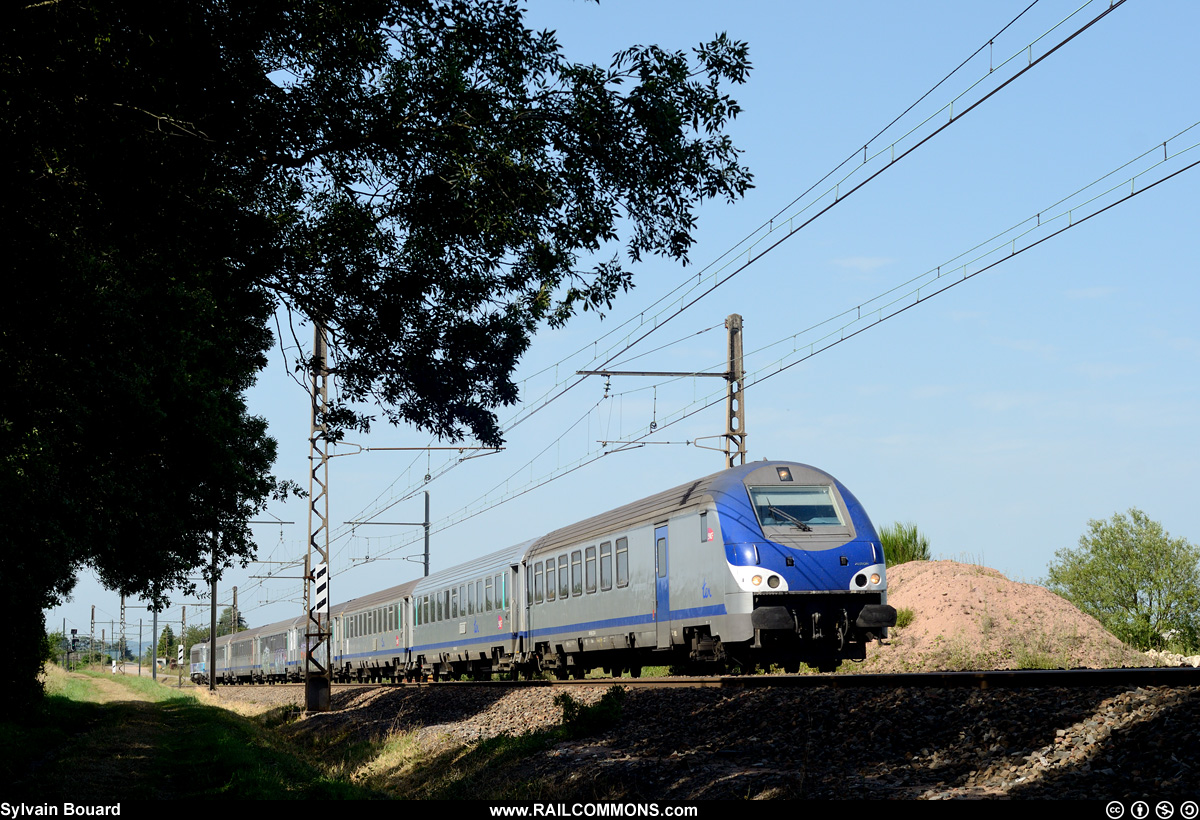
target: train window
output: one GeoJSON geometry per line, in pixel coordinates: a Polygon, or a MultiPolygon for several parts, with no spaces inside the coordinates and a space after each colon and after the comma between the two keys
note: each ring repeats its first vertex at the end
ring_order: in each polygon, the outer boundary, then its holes
{"type": "Polygon", "coordinates": [[[629,574],[628,545],[627,538],[619,538],[616,542],[616,582],[618,587],[626,587],[629,583],[629,574]]]}
{"type": "Polygon", "coordinates": [[[708,526],[708,513],[706,511],[700,513],[700,538],[701,542],[707,542],[712,540],[713,535],[708,526]]]}
{"type": "Polygon", "coordinates": [[[569,581],[568,556],[564,554],[558,557],[559,600],[563,600],[569,597],[569,581]]]}
{"type": "Polygon", "coordinates": [[[596,547],[592,546],[585,549],[585,588],[587,593],[594,593],[597,589],[596,566],[596,547]]]}
{"type": "Polygon", "coordinates": [[[600,590],[605,591],[612,589],[612,547],[611,542],[602,542],[600,546],[600,590]]]}
{"type": "Polygon", "coordinates": [[[442,591],[442,605],[443,619],[447,619],[451,618],[450,611],[451,590],[447,589],[442,591]]]}
{"type": "Polygon", "coordinates": [[[543,570],[541,562],[537,562],[534,566],[534,581],[533,585],[534,595],[534,603],[543,603],[543,570]]]}
{"type": "Polygon", "coordinates": [[[494,583],[496,602],[496,608],[499,610],[507,609],[507,589],[501,575],[495,575],[494,583]]]}
{"type": "Polygon", "coordinates": [[[456,619],[458,616],[458,589],[452,589],[450,595],[450,617],[456,619]]]}
{"type": "Polygon", "coordinates": [[[556,597],[555,568],[555,559],[551,558],[545,561],[545,567],[546,601],[554,601],[556,597]]]}
{"type": "Polygon", "coordinates": [[[761,526],[775,526],[792,528],[809,532],[813,526],[844,526],[834,498],[831,486],[748,487],[752,503],[761,526]]]}
{"type": "Polygon", "coordinates": [[[571,595],[583,595],[583,550],[575,550],[571,555],[571,595]]]}
{"type": "Polygon", "coordinates": [[[583,593],[582,551],[576,550],[571,553],[571,595],[580,597],[583,593]]]}
{"type": "Polygon", "coordinates": [[[493,610],[493,581],[491,577],[485,579],[485,611],[489,612],[493,610]]]}
{"type": "Polygon", "coordinates": [[[665,577],[667,573],[667,538],[658,538],[656,542],[656,556],[657,576],[660,578],[665,577]]]}

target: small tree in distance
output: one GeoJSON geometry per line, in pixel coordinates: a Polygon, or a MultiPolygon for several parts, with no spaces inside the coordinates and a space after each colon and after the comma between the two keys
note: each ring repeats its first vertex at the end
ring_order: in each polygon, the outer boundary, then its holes
{"type": "Polygon", "coordinates": [[[1200,647],[1200,549],[1183,538],[1172,539],[1159,522],[1153,521],[1138,508],[1130,508],[1128,516],[1118,513],[1109,520],[1090,520],[1077,549],[1060,549],[1049,566],[1046,587],[1094,617],[1119,639],[1140,649],[1175,647],[1187,652],[1200,647]]]}
{"type": "Polygon", "coordinates": [[[896,522],[880,529],[879,534],[887,565],[892,566],[915,560],[930,561],[929,539],[918,531],[917,524],[910,522],[906,523],[896,522]]]}
{"type": "MultiPolygon", "coordinates": [[[[217,625],[217,636],[219,637],[230,634],[235,631],[233,627],[233,612],[232,607],[225,607],[220,614],[217,625]]],[[[248,625],[242,613],[239,612],[237,618],[236,632],[241,632],[248,629],[248,625]]]]}

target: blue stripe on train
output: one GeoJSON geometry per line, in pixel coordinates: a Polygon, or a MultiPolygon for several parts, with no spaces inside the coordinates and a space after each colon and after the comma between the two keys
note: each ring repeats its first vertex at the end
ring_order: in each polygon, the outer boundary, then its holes
{"type": "MultiPolygon", "coordinates": [[[[581,630],[598,630],[622,627],[654,624],[655,620],[651,612],[637,615],[534,629],[517,633],[515,637],[543,637],[561,633],[577,633],[581,630]]],[[[411,652],[426,652],[441,649],[466,647],[480,644],[493,645],[497,640],[508,641],[514,639],[514,632],[500,632],[475,638],[420,644],[411,647],[411,652]]],[[[725,604],[718,604],[670,611],[668,621],[721,616],[727,614],[725,604]]],[[[337,656],[342,660],[352,660],[376,657],[393,657],[406,651],[402,647],[343,655],[337,656]]]]}

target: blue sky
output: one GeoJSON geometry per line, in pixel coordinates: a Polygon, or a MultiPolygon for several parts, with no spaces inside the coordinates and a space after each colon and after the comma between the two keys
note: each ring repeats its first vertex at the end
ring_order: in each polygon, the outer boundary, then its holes
{"type": "MultiPolygon", "coordinates": [[[[749,457],[796,460],[829,470],[858,496],[877,525],[913,520],[929,538],[934,556],[982,563],[1022,582],[1042,578],[1056,550],[1075,546],[1088,521],[1138,506],[1176,535],[1200,542],[1200,505],[1195,504],[1198,411],[1197,169],[1180,175],[919,305],[748,388],[745,410],[749,457]]],[[[1131,0],[653,334],[619,360],[689,337],[620,367],[649,370],[723,370],[725,315],[744,316],[747,371],[764,375],[823,335],[814,332],[757,354],[753,351],[870,301],[1036,214],[1057,215],[1054,203],[1158,145],[1158,151],[1098,191],[1146,171],[1133,188],[1154,179],[1162,143],[1200,120],[1194,33],[1200,29],[1200,5],[1182,0],[1131,0]]],[[[841,163],[1030,4],[1028,0],[981,3],[607,2],[531,2],[531,25],[554,29],[571,58],[607,63],[613,52],[637,42],[686,49],[722,31],[749,43],[754,68],[748,84],[733,91],[745,110],[730,129],[758,186],[737,204],[702,207],[689,268],[652,258],[634,268],[636,285],[601,322],[588,313],[563,330],[542,332],[520,369],[525,405],[501,411],[501,420],[518,417],[629,329],[592,344],[620,323],[655,314],[654,302],[689,277],[713,276],[709,265],[841,163]]],[[[341,525],[347,520],[416,521],[423,515],[421,489],[432,493],[432,567],[439,570],[722,468],[722,455],[682,443],[650,445],[569,469],[606,451],[598,441],[647,437],[652,441],[684,442],[724,432],[724,402],[666,426],[723,386],[717,379],[613,379],[608,399],[601,379],[591,379],[510,431],[505,452],[456,464],[458,453],[371,452],[332,460],[333,599],[345,600],[419,575],[420,528],[341,525]]],[[[252,411],[267,418],[280,445],[279,474],[307,484],[307,397],[286,374],[279,349],[249,398],[252,411]]],[[[1042,0],[909,117],[913,126],[995,69],[980,89],[1009,69],[1001,64],[1085,4],[1042,0]]],[[[238,584],[240,608],[253,626],[299,613],[300,581],[251,579],[251,575],[299,573],[266,564],[232,572],[221,582],[220,601],[238,584]]],[[[71,603],[47,612],[48,627],[87,630],[90,604],[104,621],[118,616],[118,599],[85,573],[71,603]]],[[[293,502],[270,510],[294,526],[256,526],[263,559],[302,558],[307,522],[306,504],[293,502]]],[[[381,426],[357,443],[370,447],[424,447],[431,438],[415,431],[381,426]]],[[[1110,4],[1092,2],[1032,48],[1034,58],[1110,4]]],[[[1169,155],[1200,141],[1198,128],[1169,144],[1169,155]]],[[[1197,149],[1162,167],[1173,171],[1196,159],[1197,149]]],[[[1048,231],[1017,240],[1018,248],[1048,231]]]]}

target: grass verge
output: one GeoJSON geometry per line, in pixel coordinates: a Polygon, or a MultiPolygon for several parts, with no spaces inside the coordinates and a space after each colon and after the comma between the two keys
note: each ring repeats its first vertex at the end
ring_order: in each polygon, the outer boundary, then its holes
{"type": "Polygon", "coordinates": [[[193,696],[146,679],[72,675],[50,670],[47,682],[47,696],[39,710],[19,721],[0,721],[0,775],[14,797],[30,796],[41,802],[87,797],[91,801],[143,799],[216,798],[256,799],[365,798],[378,795],[334,776],[256,722],[197,701],[193,696]]]}

